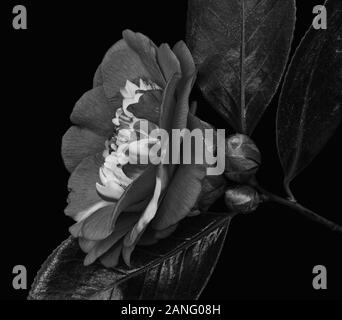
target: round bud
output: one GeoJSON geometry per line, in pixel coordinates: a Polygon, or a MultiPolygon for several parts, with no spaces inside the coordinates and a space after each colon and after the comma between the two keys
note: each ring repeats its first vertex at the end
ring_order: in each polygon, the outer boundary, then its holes
{"type": "Polygon", "coordinates": [[[225,174],[227,178],[233,181],[240,182],[247,182],[251,177],[255,175],[261,163],[261,156],[259,150],[255,144],[247,135],[241,134],[236,134],[231,136],[226,139],[225,154],[225,174]]]}
{"type": "Polygon", "coordinates": [[[235,187],[231,187],[226,190],[225,195],[225,202],[227,207],[232,211],[239,213],[249,213],[255,211],[260,203],[260,197],[257,191],[253,188],[249,186],[237,186],[235,187]]]}

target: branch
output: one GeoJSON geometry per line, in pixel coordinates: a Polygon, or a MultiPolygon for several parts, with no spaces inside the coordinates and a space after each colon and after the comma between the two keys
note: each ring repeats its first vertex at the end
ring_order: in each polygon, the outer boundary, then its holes
{"type": "Polygon", "coordinates": [[[342,227],[335,223],[319,215],[307,208],[303,206],[297,202],[293,200],[288,200],[269,192],[265,190],[259,186],[257,186],[257,188],[261,195],[263,196],[264,200],[269,201],[275,202],[286,206],[300,213],[306,217],[307,218],[313,221],[321,224],[325,226],[331,230],[334,231],[338,232],[342,234],[342,227]]]}

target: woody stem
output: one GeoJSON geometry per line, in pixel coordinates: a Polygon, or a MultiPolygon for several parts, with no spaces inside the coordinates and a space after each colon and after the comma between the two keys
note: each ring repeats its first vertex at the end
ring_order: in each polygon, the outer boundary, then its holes
{"type": "Polygon", "coordinates": [[[313,221],[321,224],[333,231],[338,232],[342,234],[342,226],[339,225],[323,217],[309,209],[303,206],[297,202],[292,200],[285,199],[268,191],[264,190],[262,187],[258,186],[256,187],[262,196],[265,201],[269,201],[281,204],[286,206],[300,213],[307,218],[313,221]]]}

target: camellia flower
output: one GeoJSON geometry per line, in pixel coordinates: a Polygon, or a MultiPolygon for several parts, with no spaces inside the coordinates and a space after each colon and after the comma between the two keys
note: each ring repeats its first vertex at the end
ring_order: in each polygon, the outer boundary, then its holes
{"type": "MultiPolygon", "coordinates": [[[[127,30],[123,34],[123,39],[114,44],[105,56],[95,75],[93,89],[84,94],[77,103],[71,115],[72,126],[63,137],[62,154],[66,167],[71,173],[68,185],[70,192],[65,213],[77,222],[69,229],[72,235],[79,238],[80,247],[86,254],[85,265],[92,264],[98,257],[106,267],[113,267],[117,265],[121,253],[126,264],[130,266],[130,255],[137,244],[151,244],[171,234],[176,228],[178,222],[189,214],[197,202],[206,173],[205,165],[191,164],[160,164],[133,162],[141,157],[149,154],[153,146],[161,141],[150,136],[151,131],[159,128],[169,132],[173,129],[202,129],[202,121],[189,113],[189,95],[193,85],[196,71],[192,57],[184,42],[178,42],[172,50],[166,43],[158,47],[144,35],[127,30]]],[[[173,154],[176,158],[182,156],[173,154]]]]}

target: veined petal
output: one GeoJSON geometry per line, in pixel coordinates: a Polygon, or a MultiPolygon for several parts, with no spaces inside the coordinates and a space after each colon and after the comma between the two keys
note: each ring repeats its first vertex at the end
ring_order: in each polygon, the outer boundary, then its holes
{"type": "Polygon", "coordinates": [[[157,84],[159,86],[163,88],[166,82],[165,81],[162,74],[157,61],[156,54],[157,48],[153,42],[148,38],[144,35],[140,33],[135,33],[130,30],[124,30],[123,33],[123,39],[127,42],[128,46],[136,52],[141,60],[141,61],[144,66],[149,72],[150,76],[148,77],[139,77],[142,78],[146,78],[157,84]]]}
{"type": "Polygon", "coordinates": [[[108,99],[112,99],[119,93],[120,89],[125,87],[127,79],[131,79],[132,80],[142,78],[151,78],[151,74],[142,61],[138,54],[128,45],[126,41],[122,39],[114,44],[107,52],[102,62],[101,67],[104,91],[108,99]]]}
{"type": "Polygon", "coordinates": [[[101,86],[93,89],[87,92],[79,99],[74,108],[70,117],[71,121],[75,124],[93,131],[102,136],[107,137],[111,135],[114,129],[114,126],[112,122],[116,109],[119,108],[121,103],[114,105],[110,103],[105,96],[103,87],[101,86]]]}
{"type": "Polygon", "coordinates": [[[84,261],[84,265],[88,265],[94,262],[95,260],[106,252],[122,238],[134,225],[139,218],[139,214],[135,214],[131,213],[132,214],[126,214],[118,218],[115,228],[110,236],[107,237],[107,238],[97,242],[89,252],[84,261]]]}
{"type": "Polygon", "coordinates": [[[154,193],[152,198],[149,203],[144,212],[137,223],[136,223],[131,232],[126,235],[123,242],[124,246],[123,247],[123,258],[125,262],[129,267],[130,263],[130,257],[133,250],[142,233],[145,229],[149,223],[154,217],[158,207],[158,203],[161,192],[161,187],[162,185],[160,177],[156,176],[156,181],[154,193]]]}
{"type": "Polygon", "coordinates": [[[112,202],[104,201],[100,201],[98,202],[86,209],[77,213],[74,217],[74,220],[78,222],[79,222],[87,218],[92,214],[98,210],[112,204],[112,202]]]}
{"type": "Polygon", "coordinates": [[[102,203],[103,199],[99,196],[96,190],[95,185],[99,180],[99,174],[98,176],[99,169],[102,164],[103,159],[101,154],[96,154],[98,155],[90,156],[82,160],[82,161],[73,172],[69,178],[68,187],[70,191],[68,199],[68,205],[65,210],[65,214],[74,218],[75,219],[84,214],[90,208],[99,203],[102,203]]]}
{"type": "Polygon", "coordinates": [[[96,241],[104,239],[111,234],[113,230],[111,226],[111,221],[115,205],[116,204],[112,204],[112,205],[99,209],[90,216],[83,221],[82,229],[81,234],[85,239],[90,240],[96,241]]]}
{"type": "Polygon", "coordinates": [[[87,157],[103,151],[105,146],[106,137],[97,134],[87,129],[84,129],[76,126],[72,126],[64,135],[62,141],[62,155],[65,165],[69,172],[72,172],[80,163],[83,159],[87,157]]]}
{"type": "Polygon", "coordinates": [[[93,88],[95,88],[103,85],[103,80],[101,64],[100,64],[97,69],[94,76],[93,81],[93,88]]]}

